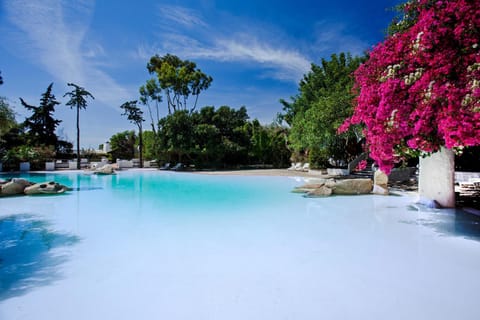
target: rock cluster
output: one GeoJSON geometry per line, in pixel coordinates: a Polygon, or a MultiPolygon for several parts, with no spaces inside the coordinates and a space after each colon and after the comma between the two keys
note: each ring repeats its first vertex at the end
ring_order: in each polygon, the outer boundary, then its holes
{"type": "Polygon", "coordinates": [[[114,174],[115,172],[113,166],[109,164],[106,164],[98,168],[95,168],[93,172],[95,174],[105,175],[114,174]]]}
{"type": "Polygon", "coordinates": [[[0,182],[0,197],[6,196],[23,195],[48,194],[60,194],[65,192],[69,190],[69,188],[53,181],[46,182],[40,183],[34,183],[21,178],[13,178],[12,180],[0,182]]]}
{"type": "Polygon", "coordinates": [[[342,179],[340,180],[326,179],[324,180],[320,180],[316,183],[303,185],[303,186],[295,188],[292,192],[304,193],[308,197],[320,197],[329,196],[333,194],[346,195],[351,195],[368,194],[372,192],[373,186],[373,181],[370,179],[342,179]]]}

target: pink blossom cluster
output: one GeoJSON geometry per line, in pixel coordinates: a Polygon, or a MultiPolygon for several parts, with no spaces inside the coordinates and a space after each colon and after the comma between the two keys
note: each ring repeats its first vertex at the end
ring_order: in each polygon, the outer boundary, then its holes
{"type": "Polygon", "coordinates": [[[361,160],[358,164],[355,169],[357,171],[361,171],[366,169],[367,165],[367,161],[365,160],[361,160]]]}
{"type": "Polygon", "coordinates": [[[480,0],[454,0],[446,1],[418,0],[411,3],[419,11],[418,20],[408,31],[395,34],[373,48],[368,59],[355,73],[357,97],[353,116],[345,121],[338,131],[346,131],[351,124],[363,124],[370,155],[384,172],[389,173],[400,156],[399,150],[406,147],[415,150],[427,152],[435,152],[442,146],[449,148],[464,146],[480,145],[480,0]]]}

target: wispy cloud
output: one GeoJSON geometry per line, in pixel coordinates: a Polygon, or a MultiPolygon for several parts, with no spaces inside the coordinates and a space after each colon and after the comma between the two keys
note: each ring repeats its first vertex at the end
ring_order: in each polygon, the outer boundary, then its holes
{"type": "Polygon", "coordinates": [[[254,25],[249,25],[249,32],[236,32],[226,28],[229,32],[209,26],[198,13],[190,9],[180,7],[168,6],[160,9],[164,23],[160,27],[159,38],[159,46],[139,46],[136,54],[142,59],[148,59],[152,54],[173,52],[178,55],[190,59],[200,59],[230,62],[256,64],[265,71],[266,76],[278,79],[297,82],[310,68],[310,61],[303,54],[284,43],[274,42],[274,35],[265,35],[265,30],[256,30],[254,25]],[[181,26],[190,27],[196,25],[193,35],[191,29],[185,31],[181,26]],[[261,38],[256,34],[264,34],[261,38]],[[172,29],[172,25],[177,26],[172,29]]]}
{"type": "Polygon", "coordinates": [[[187,8],[178,6],[168,5],[161,5],[159,8],[160,17],[163,19],[160,21],[165,21],[169,20],[177,24],[187,27],[194,27],[198,26],[205,27],[207,26],[198,13],[194,10],[187,8]]]}
{"type": "Polygon", "coordinates": [[[362,40],[356,36],[354,36],[355,32],[350,32],[345,25],[338,23],[334,23],[326,21],[318,21],[315,27],[315,38],[316,36],[314,47],[316,51],[322,56],[329,55],[332,53],[345,52],[349,52],[355,55],[360,55],[370,47],[367,42],[362,40]]]}
{"type": "Polygon", "coordinates": [[[94,8],[93,0],[70,1],[52,0],[33,1],[25,0],[6,0],[4,4],[9,21],[15,26],[18,32],[15,42],[20,52],[25,52],[29,58],[39,62],[44,69],[56,79],[64,83],[73,82],[86,87],[98,100],[107,104],[117,104],[122,97],[128,97],[128,92],[114,81],[110,76],[101,70],[93,59],[98,56],[105,54],[101,45],[87,43],[86,35],[94,8]]]}

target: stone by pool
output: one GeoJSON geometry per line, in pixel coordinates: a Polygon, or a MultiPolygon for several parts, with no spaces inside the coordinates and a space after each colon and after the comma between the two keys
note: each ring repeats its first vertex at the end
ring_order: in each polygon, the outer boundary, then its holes
{"type": "Polygon", "coordinates": [[[89,176],[75,173],[26,175],[27,180],[39,181],[53,180],[75,188],[71,192],[58,196],[14,197],[0,199],[0,319],[169,319],[275,320],[362,319],[479,319],[478,296],[480,289],[480,219],[460,211],[426,209],[412,206],[410,196],[339,196],[310,200],[289,192],[304,181],[286,177],[236,176],[212,176],[152,171],[128,171],[112,176],[89,176]]]}

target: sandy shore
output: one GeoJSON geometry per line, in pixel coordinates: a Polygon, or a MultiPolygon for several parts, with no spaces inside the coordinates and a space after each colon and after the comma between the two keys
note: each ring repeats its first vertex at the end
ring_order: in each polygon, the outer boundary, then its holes
{"type": "Polygon", "coordinates": [[[315,170],[311,170],[307,172],[300,171],[296,171],[284,169],[255,169],[251,170],[231,170],[203,171],[192,171],[191,173],[197,174],[214,175],[233,175],[256,176],[284,176],[299,177],[324,178],[328,178],[329,176],[324,174],[320,171],[315,170]]]}

